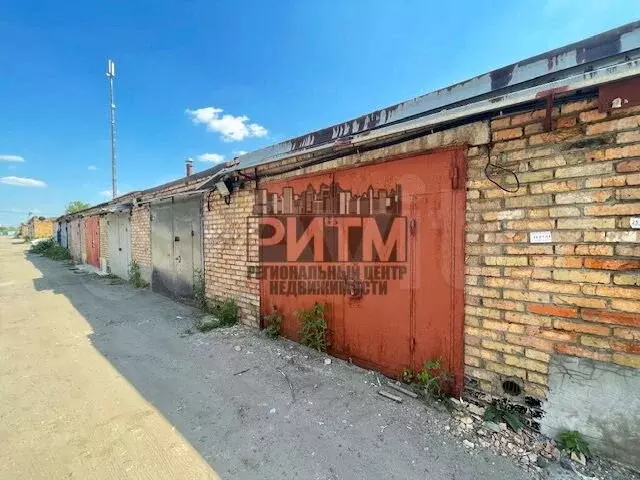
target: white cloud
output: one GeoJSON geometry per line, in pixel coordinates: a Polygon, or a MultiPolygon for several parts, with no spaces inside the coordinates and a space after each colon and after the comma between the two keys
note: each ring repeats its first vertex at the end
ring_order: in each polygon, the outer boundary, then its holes
{"type": "Polygon", "coordinates": [[[47,187],[46,183],[42,181],[29,178],[18,177],[14,176],[8,176],[6,177],[0,177],[0,183],[16,186],[27,187],[34,187],[38,188],[47,187]]]}
{"type": "Polygon", "coordinates": [[[93,171],[97,170],[97,167],[94,165],[90,165],[86,168],[88,168],[88,170],[93,171]]]}
{"type": "Polygon", "coordinates": [[[25,161],[23,157],[18,155],[2,154],[0,154],[0,161],[13,162],[23,162],[25,161]]]}
{"type": "Polygon", "coordinates": [[[214,153],[205,153],[197,157],[199,161],[203,162],[207,162],[217,164],[222,163],[224,160],[224,156],[220,154],[214,153]]]}
{"type": "MultiPolygon", "coordinates": [[[[99,192],[99,195],[103,197],[106,197],[110,199],[112,198],[112,189],[107,189],[99,192]]],[[[119,190],[117,190],[117,196],[119,196],[123,193],[119,190]]]]}
{"type": "Polygon", "coordinates": [[[223,114],[223,109],[212,107],[205,107],[194,110],[187,109],[186,112],[195,124],[204,124],[209,131],[216,132],[221,134],[221,139],[226,142],[239,141],[252,137],[262,137],[266,136],[268,132],[266,128],[256,123],[247,123],[250,118],[244,115],[239,116],[235,116],[228,114],[223,114]]]}
{"type": "Polygon", "coordinates": [[[234,156],[240,156],[244,155],[248,153],[248,151],[242,150],[235,150],[237,151],[233,151],[234,156]]]}

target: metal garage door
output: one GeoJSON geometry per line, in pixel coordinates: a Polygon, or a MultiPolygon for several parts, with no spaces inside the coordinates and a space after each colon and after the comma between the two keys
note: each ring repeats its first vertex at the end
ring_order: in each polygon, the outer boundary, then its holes
{"type": "Polygon", "coordinates": [[[74,219],[68,223],[68,246],[72,259],[77,263],[82,263],[82,253],[84,249],[84,246],[82,242],[80,229],[81,219],[74,219]]]}
{"type": "Polygon", "coordinates": [[[302,178],[265,183],[257,194],[256,214],[260,216],[261,258],[263,269],[261,286],[262,312],[269,313],[275,305],[284,315],[284,334],[296,340],[299,325],[295,312],[321,301],[327,305],[331,352],[391,375],[398,375],[406,368],[421,369],[424,361],[441,359],[442,367],[455,375],[455,391],[462,387],[463,367],[462,334],[463,330],[464,220],[464,154],[460,149],[444,151],[302,178]]]}
{"type": "Polygon", "coordinates": [[[92,216],[84,219],[85,235],[86,263],[87,263],[99,269],[100,267],[100,239],[99,216],[92,216]]]}
{"type": "Polygon", "coordinates": [[[131,260],[131,245],[130,222],[130,215],[126,213],[115,213],[107,215],[108,229],[108,239],[109,253],[108,262],[110,273],[124,279],[128,279],[131,260]]]}
{"type": "Polygon", "coordinates": [[[65,221],[60,224],[60,243],[64,248],[68,248],[68,222],[65,221]]]}
{"type": "Polygon", "coordinates": [[[151,208],[152,281],[152,290],[175,297],[188,297],[193,295],[194,272],[202,269],[202,226],[201,197],[184,200],[165,200],[154,203],[151,208]]]}

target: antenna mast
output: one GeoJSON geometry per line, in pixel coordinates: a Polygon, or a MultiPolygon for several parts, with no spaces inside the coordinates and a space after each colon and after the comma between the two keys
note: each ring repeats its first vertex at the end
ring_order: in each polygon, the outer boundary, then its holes
{"type": "Polygon", "coordinates": [[[114,89],[115,67],[115,63],[109,59],[108,61],[108,65],[106,74],[109,79],[110,95],[110,123],[111,145],[112,180],[112,198],[116,198],[117,194],[116,156],[115,124],[115,112],[114,89]]]}

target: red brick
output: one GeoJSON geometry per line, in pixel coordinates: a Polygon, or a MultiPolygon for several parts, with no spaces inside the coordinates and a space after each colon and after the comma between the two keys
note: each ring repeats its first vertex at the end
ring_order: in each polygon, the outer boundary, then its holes
{"type": "Polygon", "coordinates": [[[570,307],[562,307],[553,305],[545,304],[529,304],[528,307],[528,311],[534,313],[545,315],[561,317],[572,318],[577,317],[577,309],[570,307]]]}
{"type": "Polygon", "coordinates": [[[576,333],[572,333],[558,330],[554,330],[542,329],[537,336],[558,342],[569,343],[576,343],[578,336],[576,333]]]}
{"type": "Polygon", "coordinates": [[[587,321],[619,325],[636,326],[640,326],[640,314],[636,313],[622,313],[598,310],[582,310],[582,318],[587,321]]]}
{"type": "Polygon", "coordinates": [[[505,342],[527,347],[531,347],[539,350],[549,352],[553,350],[553,343],[552,341],[540,338],[530,335],[524,336],[506,333],[505,336],[505,342]]]}
{"type": "Polygon", "coordinates": [[[640,343],[638,342],[630,343],[617,341],[611,343],[611,348],[616,351],[620,352],[631,353],[640,353],[640,343]]]}
{"type": "Polygon", "coordinates": [[[640,171],[640,160],[634,159],[635,160],[630,160],[619,162],[616,166],[616,171],[620,173],[627,173],[636,172],[640,171]]]}
{"type": "Polygon", "coordinates": [[[601,361],[610,361],[612,357],[610,353],[604,353],[596,352],[572,345],[560,344],[555,345],[555,350],[559,353],[568,355],[581,357],[588,358],[601,361]]]}
{"type": "Polygon", "coordinates": [[[499,141],[512,139],[521,137],[523,134],[523,129],[519,127],[517,128],[513,128],[502,130],[500,130],[493,132],[492,137],[494,141],[499,141]]]}
{"type": "Polygon", "coordinates": [[[629,270],[640,269],[640,259],[637,260],[633,259],[608,259],[588,258],[584,258],[584,264],[585,268],[612,270],[629,270]]]}
{"type": "Polygon", "coordinates": [[[576,117],[572,116],[568,116],[566,117],[562,117],[556,120],[556,128],[567,128],[572,127],[576,125],[577,121],[576,117]]]}
{"type": "Polygon", "coordinates": [[[582,323],[570,321],[559,320],[555,320],[553,323],[555,329],[563,330],[572,332],[587,333],[591,334],[604,336],[608,336],[611,332],[609,327],[587,323],[582,323]]]}

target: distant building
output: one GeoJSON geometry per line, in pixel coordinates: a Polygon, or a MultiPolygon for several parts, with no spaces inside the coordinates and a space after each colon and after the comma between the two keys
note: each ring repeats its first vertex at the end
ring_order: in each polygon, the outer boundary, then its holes
{"type": "Polygon", "coordinates": [[[31,239],[45,238],[53,236],[53,219],[49,219],[44,217],[33,217],[26,223],[26,236],[23,232],[21,236],[25,237],[29,237],[31,239]]]}

